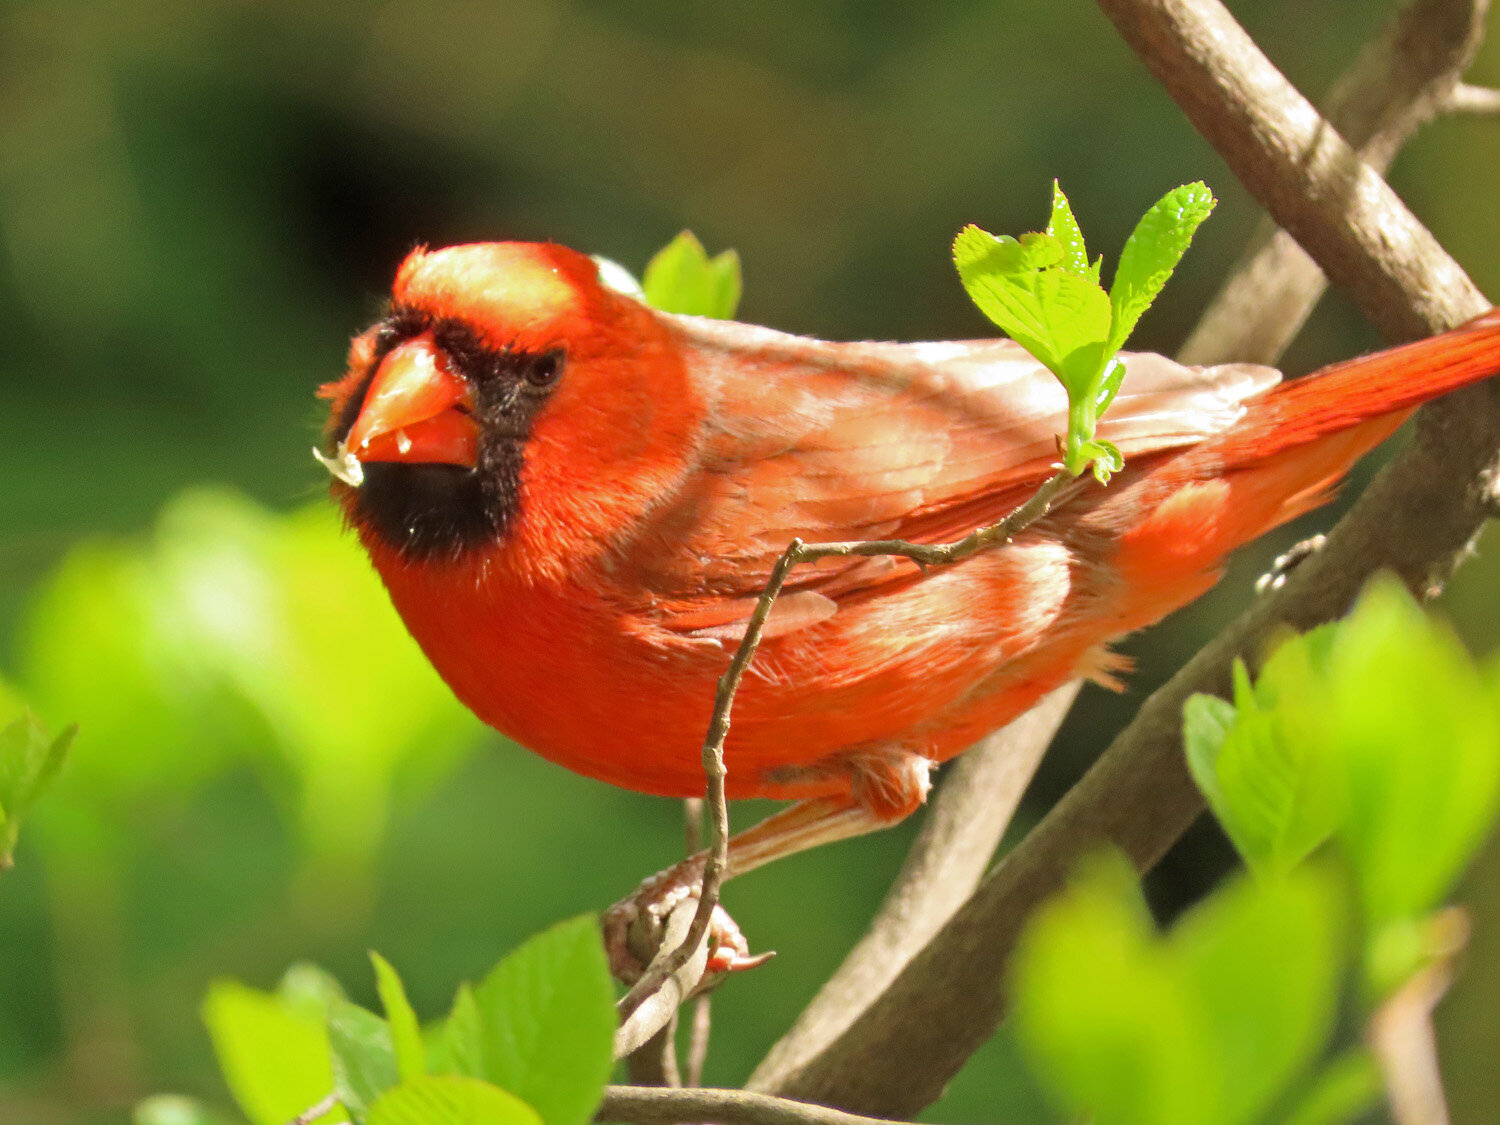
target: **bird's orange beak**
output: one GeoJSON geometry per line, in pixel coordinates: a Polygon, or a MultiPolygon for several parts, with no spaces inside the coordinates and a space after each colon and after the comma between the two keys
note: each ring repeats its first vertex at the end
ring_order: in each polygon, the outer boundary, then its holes
{"type": "Polygon", "coordinates": [[[477,460],[478,426],[472,414],[472,391],[464,379],[451,370],[447,358],[429,333],[423,333],[395,347],[380,363],[355,422],[341,446],[340,455],[361,462],[381,461],[452,464],[473,467],[477,460]]]}

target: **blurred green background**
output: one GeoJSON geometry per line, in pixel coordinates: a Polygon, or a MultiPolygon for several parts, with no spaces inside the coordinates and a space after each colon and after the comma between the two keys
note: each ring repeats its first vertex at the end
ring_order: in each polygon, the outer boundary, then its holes
{"type": "MultiPolygon", "coordinates": [[[[507,745],[459,712],[410,647],[352,541],[339,533],[309,451],[321,419],[312,388],[338,374],[347,340],[375,313],[393,267],[413,244],[499,238],[554,239],[637,268],[682,227],[745,258],[744,319],[833,338],[940,338],[985,332],[953,276],[946,248],[963,222],[1014,233],[1043,223],[1053,176],[1063,182],[1093,246],[1116,251],[1139,212],[1171,185],[1204,177],[1223,201],[1134,345],[1171,351],[1249,236],[1256,210],[1090,4],[823,0],[741,5],[669,0],[630,4],[552,0],[10,0],[0,8],[0,426],[0,674],[54,726],[83,725],[64,778],[24,831],[16,869],[0,878],[0,1123],[122,1122],[141,1095],[171,1089],[227,1105],[196,1010],[208,980],[226,973],[266,988],[295,960],[324,963],[363,1001],[374,996],[363,951],[377,947],[399,967],[423,1016],[438,1015],[458,982],[551,921],[605,905],[681,849],[679,806],[578,779],[507,745]]],[[[732,886],[728,902],[756,945],[782,956],[718,994],[709,1081],[738,1083],[856,937],[901,857],[911,826],[786,862],[732,886]]],[[[1398,162],[1393,182],[1488,292],[1500,292],[1500,215],[1493,203],[1500,125],[1455,119],[1431,126],[1398,162]]],[[[1141,669],[1123,697],[1088,689],[1027,804],[1032,818],[1063,790],[1151,689],[1233,613],[1274,551],[1332,521],[1325,511],[1244,554],[1215,593],[1127,646],[1141,669]]],[[[1442,1015],[1456,1120],[1485,1121],[1500,1094],[1491,1066],[1500,1031],[1500,856],[1491,852],[1469,882],[1479,922],[1468,971],[1442,1015]]],[[[1385,2],[1241,0],[1235,11],[1296,83],[1318,94],[1391,11],[1385,2]]],[[[932,1118],[1005,1122],[1047,1120],[1002,1037],[976,1057],[932,1118]]],[[[1500,551],[1480,552],[1442,603],[1477,651],[1494,647],[1500,551]]],[[[1326,301],[1286,362],[1296,372],[1376,345],[1370,330],[1337,295],[1326,301]]],[[[1198,829],[1152,879],[1154,901],[1170,912],[1223,870],[1223,843],[1198,829]]],[[[1500,54],[1488,50],[1472,78],[1500,81],[1500,54]]]]}

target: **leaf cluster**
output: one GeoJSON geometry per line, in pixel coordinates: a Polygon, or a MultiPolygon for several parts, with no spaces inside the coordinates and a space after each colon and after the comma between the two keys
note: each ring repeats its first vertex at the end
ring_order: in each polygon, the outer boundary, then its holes
{"type": "MultiPolygon", "coordinates": [[[[282,1125],[333,1093],[339,1104],[319,1121],[375,1125],[586,1125],[598,1105],[613,1064],[614,994],[595,917],[585,916],[553,926],[503,958],[477,985],[462,984],[446,1017],[422,1027],[395,969],[381,956],[371,953],[383,1016],[350,1002],[337,982],[313,966],[294,967],[274,993],[263,993],[231,979],[213,983],[202,1011],[224,1076],[238,1107],[252,1125],[282,1125]]],[[[136,1125],[200,1125],[214,1120],[208,1110],[187,1099],[163,1096],[137,1107],[136,1125]]]]}
{"type": "Polygon", "coordinates": [[[1285,640],[1253,680],[1242,664],[1236,670],[1232,701],[1197,695],[1185,707],[1185,742],[1191,771],[1247,867],[1160,935],[1140,898],[1135,876],[1119,858],[1107,857],[1082,870],[1069,890],[1032,917],[1017,952],[1013,978],[1017,1035],[1032,1067],[1061,1107],[1104,1125],[1287,1122],[1309,1125],[1352,1121],[1371,1108],[1381,1092],[1378,1070],[1366,1047],[1333,1044],[1340,1014],[1352,1006],[1369,1019],[1385,998],[1424,966],[1453,954],[1450,925],[1436,911],[1492,824],[1500,795],[1500,666],[1478,667],[1446,629],[1430,620],[1393,579],[1370,585],[1346,621],[1285,640]]]}
{"type": "Polygon", "coordinates": [[[1081,229],[1060,186],[1054,180],[1051,216],[1045,231],[1019,237],[995,236],[972,224],[963,229],[953,243],[954,262],[966,291],[981,311],[1050,370],[1068,391],[1069,425],[1063,448],[1063,467],[1075,477],[1091,466],[1101,483],[1124,465],[1118,448],[1096,436],[1098,421],[1118,391],[1126,370],[1118,354],[1144,312],[1152,304],[1187,249],[1195,231],[1216,205],[1213,195],[1203,183],[1187,184],[1168,193],[1145,213],[1124,246],[1110,290],[1101,287],[1102,257],[1090,263],[1081,229]]]}

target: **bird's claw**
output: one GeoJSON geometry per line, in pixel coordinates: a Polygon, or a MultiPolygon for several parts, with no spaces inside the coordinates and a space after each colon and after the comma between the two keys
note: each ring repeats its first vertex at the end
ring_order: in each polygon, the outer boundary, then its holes
{"type": "Polygon", "coordinates": [[[1327,540],[1324,534],[1317,534],[1294,545],[1274,560],[1270,570],[1258,578],[1254,587],[1256,594],[1264,594],[1278,589],[1285,583],[1288,576],[1296,566],[1322,548],[1327,540]]]}
{"type": "MultiPolygon", "coordinates": [[[[690,860],[646,879],[635,892],[608,908],[602,916],[605,946],[613,974],[627,985],[636,983],[669,936],[669,918],[680,909],[690,914],[696,911],[701,888],[702,862],[690,860]]],[[[775,955],[771,951],[753,956],[739,926],[722,906],[715,903],[707,929],[707,956],[704,972],[705,984],[716,982],[725,974],[757,967],[775,955]]]]}

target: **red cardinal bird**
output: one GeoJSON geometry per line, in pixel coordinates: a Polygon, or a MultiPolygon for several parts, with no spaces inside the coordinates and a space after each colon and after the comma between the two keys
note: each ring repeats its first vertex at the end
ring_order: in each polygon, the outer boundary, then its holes
{"type": "MultiPolygon", "coordinates": [[[[560,765],[619,786],[677,798],[703,794],[700,753],[716,685],[775,560],[791,539],[949,541],[1009,513],[1054,472],[1055,436],[1067,427],[1063,388],[1014,342],[828,343],[750,326],[661,313],[602,283],[593,260],[560,246],[500,243],[415,251],[399,268],[388,314],[353,342],[346,376],[322,389],[333,405],[326,435],[337,495],[411,632],[460,699],[487,723],[560,765]]],[[[902,559],[832,559],[792,575],[738,696],[725,753],[730,797],[794,798],[801,803],[735,841],[730,868],[739,872],[775,854],[895,822],[921,805],[930,771],[1074,676],[1109,682],[1121,666],[1106,645],[1191,601],[1214,583],[1227,552],[1323,502],[1353,461],[1396,429],[1415,405],[1500,370],[1500,312],[1450,334],[1346,363],[1280,387],[1277,371],[1247,364],[1194,369],[1153,354],[1127,355],[1127,377],[1100,431],[1127,459],[1107,489],[1082,480],[1053,512],[1007,545],[926,574],[902,559]]]]}

